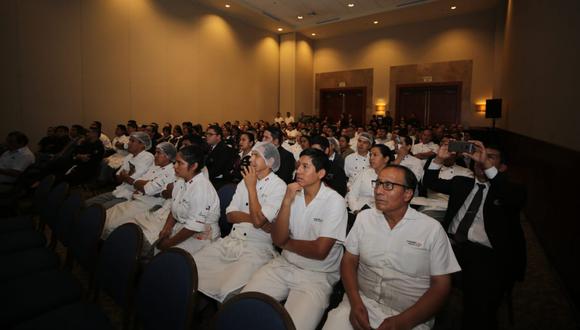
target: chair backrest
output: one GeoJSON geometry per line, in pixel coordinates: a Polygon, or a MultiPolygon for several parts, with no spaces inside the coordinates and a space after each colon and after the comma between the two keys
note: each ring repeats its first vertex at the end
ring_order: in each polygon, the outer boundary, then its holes
{"type": "Polygon", "coordinates": [[[172,330],[190,329],[190,325],[193,308],[193,295],[197,288],[197,268],[191,255],[182,249],[171,248],[155,256],[146,267],[141,277],[136,294],[136,320],[143,330],[163,329],[172,330]]]}
{"type": "Polygon", "coordinates": [[[230,299],[223,305],[214,318],[214,329],[219,330],[249,329],[258,330],[291,330],[296,329],[289,314],[280,303],[271,297],[262,293],[256,292],[246,292],[235,296],[230,299]]]}
{"type": "Polygon", "coordinates": [[[94,273],[98,252],[98,246],[103,229],[105,220],[105,209],[100,205],[93,205],[82,210],[79,217],[73,223],[69,245],[69,252],[79,264],[91,273],[94,273]]]}
{"type": "Polygon", "coordinates": [[[47,224],[54,231],[54,224],[57,220],[58,214],[63,202],[68,194],[69,188],[69,183],[63,182],[56,186],[51,190],[46,198],[46,201],[42,207],[40,211],[40,220],[41,224],[47,224]]]}
{"type": "Polygon", "coordinates": [[[118,227],[112,232],[104,243],[101,250],[97,267],[96,280],[97,289],[102,289],[120,306],[126,310],[130,307],[128,303],[131,301],[136,273],[137,273],[138,261],[143,245],[143,234],[141,228],[137,225],[133,223],[127,223],[118,227]]]}
{"type": "Polygon", "coordinates": [[[65,247],[69,247],[71,234],[73,224],[78,218],[82,205],[82,197],[78,193],[73,193],[64,201],[61,207],[58,211],[57,217],[52,229],[55,233],[56,237],[65,247]]]}
{"type": "Polygon", "coordinates": [[[219,224],[221,233],[221,237],[228,236],[232,228],[232,224],[227,221],[226,212],[227,208],[231,202],[237,186],[234,184],[227,184],[222,187],[217,191],[220,202],[220,213],[219,224]]]}
{"type": "Polygon", "coordinates": [[[39,184],[35,190],[33,195],[33,199],[32,203],[34,212],[40,213],[43,206],[46,202],[49,193],[56,179],[54,175],[47,175],[41,180],[39,184]]]}

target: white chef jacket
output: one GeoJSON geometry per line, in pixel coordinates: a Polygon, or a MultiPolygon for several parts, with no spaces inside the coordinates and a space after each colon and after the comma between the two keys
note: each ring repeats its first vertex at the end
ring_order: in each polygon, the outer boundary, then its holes
{"type": "MultiPolygon", "coordinates": [[[[144,150],[135,156],[131,154],[124,158],[123,164],[116,174],[119,174],[122,170],[129,172],[131,178],[136,180],[144,175],[154,163],[154,156],[150,153],[144,150]],[[134,169],[133,173],[130,172],[132,167],[134,169]]],[[[117,198],[124,198],[129,200],[135,191],[134,187],[130,184],[124,182],[116,187],[112,194],[117,198]]]]}

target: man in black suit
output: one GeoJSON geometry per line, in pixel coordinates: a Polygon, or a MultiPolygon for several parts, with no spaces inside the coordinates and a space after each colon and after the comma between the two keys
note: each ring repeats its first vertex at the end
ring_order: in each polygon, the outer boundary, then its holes
{"type": "Polygon", "coordinates": [[[323,180],[327,185],[339,193],[343,197],[347,194],[347,183],[348,179],[344,171],[344,161],[330,146],[330,144],[327,138],[322,136],[314,136],[310,139],[311,147],[322,150],[329,158],[329,167],[325,177],[323,180]]]}
{"type": "Polygon", "coordinates": [[[224,141],[222,141],[222,131],[220,126],[216,125],[210,125],[206,132],[206,141],[209,146],[209,152],[206,160],[206,164],[210,180],[217,191],[225,184],[231,182],[232,177],[233,165],[235,160],[236,154],[234,150],[226,145],[224,141]]]}
{"type": "Polygon", "coordinates": [[[503,297],[512,287],[515,281],[523,280],[526,264],[526,253],[525,240],[519,220],[520,212],[525,200],[525,193],[509,183],[506,175],[507,165],[499,147],[485,147],[480,141],[472,141],[475,146],[475,152],[471,154],[463,153],[474,162],[474,179],[456,175],[452,180],[438,180],[438,173],[444,161],[453,156],[446,145],[441,147],[425,173],[424,184],[429,188],[450,195],[449,202],[443,225],[451,239],[455,253],[462,269],[461,276],[461,284],[463,291],[463,306],[462,329],[497,329],[497,311],[503,297]]]}
{"type": "Polygon", "coordinates": [[[281,161],[280,168],[275,173],[279,177],[287,184],[293,182],[293,174],[296,167],[296,161],[292,153],[288,151],[281,146],[283,137],[282,132],[279,128],[271,126],[266,128],[263,134],[263,141],[268,142],[274,144],[277,148],[279,152],[281,161]]]}

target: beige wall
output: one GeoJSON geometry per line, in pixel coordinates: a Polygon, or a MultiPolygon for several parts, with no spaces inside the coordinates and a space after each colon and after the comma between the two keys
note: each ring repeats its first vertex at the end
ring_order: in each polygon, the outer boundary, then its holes
{"type": "Polygon", "coordinates": [[[389,96],[390,67],[394,66],[463,60],[473,60],[472,85],[470,107],[462,109],[462,122],[475,126],[486,126],[490,123],[474,110],[474,104],[493,96],[494,79],[493,75],[495,31],[495,11],[487,11],[468,15],[380,29],[317,41],[314,59],[314,72],[317,73],[358,69],[372,67],[374,71],[373,102],[378,103],[386,102],[391,111],[395,111],[389,96]]]}
{"type": "Polygon", "coordinates": [[[510,1],[507,9],[503,58],[502,93],[505,107],[509,113],[507,126],[509,130],[531,137],[580,151],[580,135],[578,131],[580,124],[580,112],[577,105],[580,86],[577,76],[580,72],[580,1],[568,0],[554,2],[542,1],[520,1],[510,1]]]}
{"type": "Polygon", "coordinates": [[[280,36],[280,111],[284,117],[287,111],[298,118],[301,112],[308,114],[313,114],[313,63],[314,49],[311,40],[297,33],[288,33],[280,36]]]}
{"type": "Polygon", "coordinates": [[[87,125],[94,119],[102,120],[107,133],[111,133],[115,124],[132,118],[140,122],[180,122],[186,120],[203,123],[237,119],[270,119],[278,108],[279,88],[279,47],[277,35],[257,29],[237,20],[217,15],[189,0],[157,1],[131,0],[63,0],[54,1],[38,0],[5,0],[0,3],[0,42],[4,51],[0,53],[1,74],[0,79],[1,136],[5,135],[9,129],[19,129],[29,133],[34,145],[48,125],[81,123],[87,125]]]}

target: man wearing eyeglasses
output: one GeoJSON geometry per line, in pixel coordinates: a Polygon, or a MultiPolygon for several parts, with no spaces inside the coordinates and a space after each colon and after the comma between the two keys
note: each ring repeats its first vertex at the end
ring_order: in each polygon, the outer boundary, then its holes
{"type": "Polygon", "coordinates": [[[451,285],[451,273],[461,271],[445,232],[437,221],[409,207],[417,182],[415,175],[406,167],[399,165],[389,165],[380,172],[377,179],[373,181],[376,207],[360,212],[345,242],[346,251],[343,256],[341,266],[341,277],[346,293],[340,305],[329,313],[324,329],[430,329],[434,322],[433,317],[443,305],[450,291],[451,285]]]}
{"type": "Polygon", "coordinates": [[[233,169],[233,164],[236,156],[237,156],[234,150],[225,144],[222,140],[223,136],[221,127],[217,125],[210,125],[205,134],[206,136],[206,141],[209,146],[210,150],[206,160],[206,164],[210,180],[216,189],[217,191],[225,184],[231,182],[231,177],[233,169]]]}

